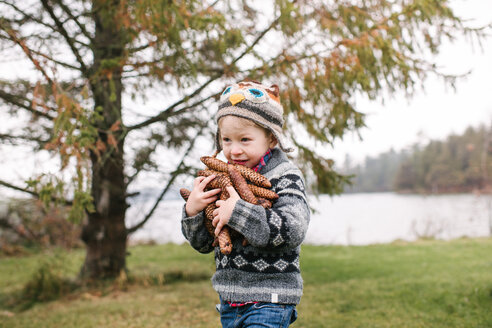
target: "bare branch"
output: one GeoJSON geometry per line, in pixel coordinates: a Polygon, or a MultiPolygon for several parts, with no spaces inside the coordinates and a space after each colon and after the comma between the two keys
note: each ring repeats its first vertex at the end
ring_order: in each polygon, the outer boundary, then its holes
{"type": "Polygon", "coordinates": [[[46,118],[50,120],[54,120],[55,117],[45,112],[40,111],[33,108],[32,108],[31,104],[27,105],[28,104],[23,103],[23,101],[29,101],[26,99],[21,99],[21,97],[12,94],[4,91],[0,89],[0,99],[4,100],[5,102],[26,110],[34,114],[35,115],[46,118]]]}
{"type": "Polygon", "coordinates": [[[128,127],[128,131],[139,129],[154,123],[165,120],[170,117],[173,113],[175,108],[189,99],[194,97],[197,95],[206,87],[221,76],[220,74],[216,74],[189,95],[176,102],[155,116],[150,118],[145,121],[135,125],[128,127]]]}
{"type": "Polygon", "coordinates": [[[129,48],[128,51],[133,54],[143,50],[147,49],[155,44],[155,42],[148,42],[150,43],[133,48],[129,48]]]}
{"type": "Polygon", "coordinates": [[[16,31],[10,28],[5,29],[4,25],[2,28],[8,35],[11,40],[22,48],[23,52],[25,53],[28,58],[41,73],[49,83],[49,84],[54,85],[54,83],[50,77],[43,68],[40,64],[39,61],[34,58],[31,49],[27,47],[27,45],[16,35],[16,31]]]}
{"type": "Polygon", "coordinates": [[[92,41],[92,37],[83,24],[81,24],[79,20],[74,16],[72,12],[63,2],[63,0],[55,0],[62,9],[69,17],[72,21],[74,21],[76,25],[77,25],[84,36],[85,36],[91,41],[92,41]]]}
{"type": "Polygon", "coordinates": [[[76,70],[80,70],[80,68],[68,63],[60,61],[49,56],[44,53],[34,50],[31,49],[31,52],[36,54],[54,63],[70,69],[76,70]]]}
{"type": "Polygon", "coordinates": [[[13,142],[18,140],[31,142],[35,142],[39,144],[45,144],[49,142],[50,141],[49,139],[45,140],[37,137],[31,136],[20,136],[5,134],[0,134],[0,140],[8,140],[13,142]]]}
{"type": "Polygon", "coordinates": [[[57,32],[57,30],[53,28],[54,27],[47,23],[46,23],[39,19],[33,16],[26,13],[26,12],[15,5],[11,3],[4,1],[0,1],[0,2],[5,4],[9,6],[17,12],[23,15],[25,19],[27,19],[46,27],[55,32],[57,32]]]}
{"type": "MultiPolygon", "coordinates": [[[[31,195],[39,199],[40,197],[38,193],[31,191],[25,188],[24,188],[14,185],[2,180],[0,180],[0,186],[2,186],[15,190],[30,194],[31,195]]],[[[55,201],[63,203],[67,205],[72,205],[72,201],[67,200],[63,199],[55,198],[57,197],[52,197],[52,200],[55,201]]]]}
{"type": "Polygon", "coordinates": [[[75,46],[74,39],[69,36],[67,31],[54,12],[53,9],[48,2],[48,0],[41,0],[43,6],[55,23],[57,27],[59,33],[64,37],[66,41],[73,53],[80,65],[81,70],[85,75],[88,71],[88,70],[78,50],[75,46]]]}
{"type": "Polygon", "coordinates": [[[27,193],[36,197],[39,198],[39,196],[38,194],[34,192],[11,184],[2,180],[0,180],[0,185],[8,188],[26,193],[27,193]]]}
{"type": "Polygon", "coordinates": [[[127,229],[127,234],[131,234],[139,229],[151,218],[157,207],[174,182],[177,177],[182,173],[182,166],[184,165],[184,161],[188,156],[191,150],[193,149],[195,142],[202,133],[203,132],[203,128],[198,131],[196,136],[191,140],[190,144],[177,167],[171,174],[171,177],[168,182],[166,186],[162,191],[151,210],[149,212],[144,218],[143,220],[131,228],[127,229]]]}

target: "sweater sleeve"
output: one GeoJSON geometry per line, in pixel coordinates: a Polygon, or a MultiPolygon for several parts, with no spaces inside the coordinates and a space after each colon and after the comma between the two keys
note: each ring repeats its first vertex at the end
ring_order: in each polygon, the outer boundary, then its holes
{"type": "Polygon", "coordinates": [[[305,238],[310,218],[310,210],[306,199],[304,183],[300,174],[294,171],[283,175],[280,178],[271,180],[274,190],[279,196],[271,209],[265,209],[261,206],[248,203],[243,200],[238,200],[232,214],[228,225],[232,228],[243,234],[252,246],[259,247],[279,248],[282,247],[293,248],[299,246],[305,238]]]}
{"type": "Polygon", "coordinates": [[[184,236],[189,242],[192,247],[201,253],[208,253],[215,249],[212,245],[214,239],[207,231],[203,222],[204,217],[204,213],[203,211],[196,215],[197,216],[188,217],[185,210],[184,205],[182,211],[181,229],[184,236]]]}

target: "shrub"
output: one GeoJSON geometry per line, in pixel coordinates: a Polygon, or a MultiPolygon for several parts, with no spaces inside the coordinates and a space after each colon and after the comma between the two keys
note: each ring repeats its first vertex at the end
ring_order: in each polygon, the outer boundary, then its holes
{"type": "Polygon", "coordinates": [[[59,255],[45,257],[37,269],[24,286],[21,295],[22,301],[31,304],[35,302],[42,302],[56,299],[71,292],[76,286],[75,282],[66,278],[65,271],[66,260],[59,255]]]}
{"type": "Polygon", "coordinates": [[[66,207],[53,207],[49,209],[43,208],[39,201],[31,199],[14,199],[0,205],[5,205],[0,207],[0,252],[7,255],[17,255],[22,253],[22,248],[26,247],[30,248],[34,247],[45,248],[54,246],[69,249],[80,246],[82,244],[79,238],[80,234],[80,225],[74,224],[67,220],[68,210],[66,207]]]}

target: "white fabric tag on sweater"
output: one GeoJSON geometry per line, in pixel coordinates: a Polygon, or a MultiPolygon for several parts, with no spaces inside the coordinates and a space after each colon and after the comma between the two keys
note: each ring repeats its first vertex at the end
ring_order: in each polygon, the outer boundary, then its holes
{"type": "Polygon", "coordinates": [[[271,296],[271,302],[274,303],[278,303],[278,294],[276,293],[272,293],[271,296]]]}

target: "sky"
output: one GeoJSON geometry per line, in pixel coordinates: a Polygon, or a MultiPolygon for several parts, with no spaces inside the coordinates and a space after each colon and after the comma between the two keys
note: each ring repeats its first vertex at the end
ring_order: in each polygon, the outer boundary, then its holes
{"type": "MultiPolygon", "coordinates": [[[[428,80],[425,84],[425,91],[419,92],[416,96],[409,100],[402,94],[397,95],[392,99],[385,99],[385,103],[364,101],[358,104],[358,108],[367,115],[366,120],[366,127],[359,131],[362,141],[356,133],[348,133],[342,141],[337,141],[327,155],[342,164],[348,153],[352,161],[361,162],[367,156],[376,156],[391,149],[401,150],[417,142],[425,142],[431,139],[444,140],[449,134],[461,134],[468,126],[491,125],[492,119],[492,36],[482,43],[482,50],[477,44],[473,45],[461,38],[453,43],[445,45],[436,60],[439,65],[445,67],[445,71],[449,73],[461,74],[471,71],[467,78],[457,81],[455,92],[452,88],[446,88],[442,82],[434,78],[428,80]]],[[[453,0],[452,6],[458,16],[470,19],[473,26],[492,22],[492,0],[453,0]]]]}

